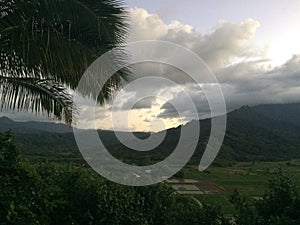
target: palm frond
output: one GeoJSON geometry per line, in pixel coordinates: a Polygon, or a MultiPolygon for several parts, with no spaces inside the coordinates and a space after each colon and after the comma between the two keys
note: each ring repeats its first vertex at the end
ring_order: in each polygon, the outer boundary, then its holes
{"type": "Polygon", "coordinates": [[[105,52],[113,48],[122,44],[126,35],[128,26],[125,21],[126,15],[121,7],[117,5],[118,1],[110,0],[37,0],[30,1],[15,0],[12,9],[6,11],[7,15],[1,18],[0,23],[0,49],[5,58],[9,58],[14,60],[8,62],[11,69],[20,69],[15,67],[15,59],[20,60],[27,70],[39,70],[45,78],[55,79],[57,81],[66,83],[74,89],[82,75],[89,65],[98,57],[105,52]]]}
{"type": "MultiPolygon", "coordinates": [[[[6,101],[5,106],[15,106],[16,100],[6,93],[19,93],[15,89],[18,83],[18,90],[22,90],[29,93],[32,98],[37,97],[41,100],[41,96],[37,95],[39,90],[44,97],[47,92],[37,89],[32,93],[32,87],[41,87],[41,84],[45,81],[62,86],[66,86],[75,89],[84,72],[95,59],[105,52],[113,48],[122,46],[126,37],[128,26],[126,22],[127,16],[122,5],[122,1],[114,0],[33,0],[29,1],[25,0],[0,0],[0,69],[2,92],[2,96],[10,96],[5,98],[6,101]],[[12,81],[14,84],[12,88],[8,88],[12,81]],[[29,82],[33,82],[31,87],[29,82]],[[24,85],[23,90],[20,85],[24,85]]],[[[128,68],[124,68],[112,76],[106,83],[100,94],[96,95],[91,91],[82,89],[82,93],[97,99],[102,103],[106,99],[110,97],[113,90],[119,86],[121,79],[126,79],[130,72],[128,68]]],[[[45,102],[43,109],[56,115],[60,116],[55,106],[48,107],[45,102]]],[[[124,54],[115,58],[114,63],[120,63],[128,57],[125,52],[124,54]]],[[[23,110],[23,100],[19,100],[21,107],[15,107],[23,110]]],[[[33,107],[34,106],[26,107],[24,109],[33,107]]],[[[53,96],[48,98],[53,100],[53,96]]],[[[37,106],[35,111],[39,110],[37,106]]],[[[65,99],[66,95],[61,98],[65,99]]]]}
{"type": "Polygon", "coordinates": [[[23,111],[30,111],[38,113],[46,112],[48,116],[52,115],[61,120],[64,120],[67,124],[71,125],[73,120],[72,113],[75,109],[73,105],[72,98],[67,92],[65,87],[62,87],[58,84],[50,80],[42,80],[34,78],[20,78],[0,76],[0,106],[1,110],[5,109],[9,109],[23,111]]]}

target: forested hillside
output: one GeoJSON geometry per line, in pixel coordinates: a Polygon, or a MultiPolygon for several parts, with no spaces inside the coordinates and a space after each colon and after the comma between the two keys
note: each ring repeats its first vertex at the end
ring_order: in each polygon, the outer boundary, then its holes
{"type": "MultiPolygon", "coordinates": [[[[283,105],[265,105],[253,107],[246,106],[231,112],[227,116],[227,127],[225,139],[220,152],[215,162],[220,165],[229,163],[232,161],[251,161],[286,160],[300,157],[300,129],[298,115],[300,115],[300,104],[287,104],[283,105]]],[[[16,122],[4,117],[0,119],[0,130],[3,131],[10,129],[14,134],[14,139],[19,147],[23,155],[28,157],[49,158],[76,160],[80,160],[81,157],[76,144],[71,128],[62,124],[35,122],[16,122]]],[[[165,140],[154,150],[147,152],[139,152],[128,149],[121,144],[116,137],[113,131],[98,130],[99,136],[105,145],[111,152],[116,157],[122,160],[139,164],[149,164],[167,157],[174,149],[178,141],[181,126],[167,130],[167,134],[165,140]]],[[[194,164],[198,164],[208,138],[210,130],[210,119],[200,121],[201,131],[200,140],[196,151],[190,163],[194,164]]],[[[134,134],[141,138],[146,138],[149,134],[140,132],[134,134]]],[[[194,123],[199,121],[191,121],[194,123]]]]}

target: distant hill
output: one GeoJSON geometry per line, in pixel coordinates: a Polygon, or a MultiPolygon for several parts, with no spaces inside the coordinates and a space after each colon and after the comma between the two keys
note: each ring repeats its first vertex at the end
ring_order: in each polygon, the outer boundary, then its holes
{"type": "MultiPolygon", "coordinates": [[[[295,158],[300,158],[300,127],[295,120],[291,119],[294,115],[300,115],[300,104],[285,104],[280,105],[265,105],[253,107],[244,106],[227,114],[227,126],[225,138],[221,149],[215,163],[220,164],[227,164],[232,161],[252,161],[287,160],[295,158]],[[284,115],[280,115],[281,111],[284,115]],[[290,110],[285,110],[285,107],[290,110]]],[[[198,164],[205,148],[210,132],[210,119],[200,121],[201,133],[196,151],[191,161],[192,164],[198,164]]],[[[169,146],[176,146],[180,132],[180,127],[168,130],[166,139],[160,146],[158,150],[163,150],[165,157],[171,153],[169,146]]]]}
{"type": "Polygon", "coordinates": [[[243,107],[228,114],[227,130],[224,142],[223,148],[232,151],[236,160],[279,160],[295,158],[300,158],[300,126],[292,120],[284,118],[289,117],[289,113],[293,115],[300,112],[300,107],[293,107],[297,104],[294,104],[292,108],[290,103],[285,105],[265,105],[254,107],[243,107]],[[291,110],[286,112],[285,107],[291,110]],[[284,115],[278,116],[281,111],[284,115]]]}
{"type": "MultiPolygon", "coordinates": [[[[221,165],[235,161],[276,160],[286,160],[294,158],[300,158],[300,117],[300,104],[279,104],[275,105],[263,105],[252,107],[244,106],[227,114],[227,129],[225,139],[223,145],[215,163],[221,165]]],[[[72,128],[62,124],[38,122],[16,122],[4,117],[0,119],[0,131],[11,129],[15,135],[15,139],[24,155],[31,157],[60,158],[65,159],[80,158],[80,154],[77,148],[74,137],[72,133],[72,128]]],[[[128,149],[120,144],[113,131],[107,131],[99,130],[98,132],[101,139],[113,155],[121,160],[135,163],[136,164],[149,164],[167,157],[174,149],[179,139],[181,127],[178,127],[167,130],[167,134],[165,139],[160,146],[153,150],[148,152],[139,152],[128,149]]],[[[197,165],[199,161],[207,142],[210,130],[210,119],[199,121],[201,126],[201,133],[196,151],[190,163],[197,165]]],[[[145,138],[150,134],[141,132],[134,134],[140,138],[145,138]]]]}
{"type": "Polygon", "coordinates": [[[72,128],[66,125],[61,123],[41,122],[30,121],[26,122],[17,122],[10,119],[6,117],[1,117],[0,120],[0,131],[5,131],[10,130],[15,133],[37,133],[41,132],[60,133],[68,133],[72,132],[72,128]]]}

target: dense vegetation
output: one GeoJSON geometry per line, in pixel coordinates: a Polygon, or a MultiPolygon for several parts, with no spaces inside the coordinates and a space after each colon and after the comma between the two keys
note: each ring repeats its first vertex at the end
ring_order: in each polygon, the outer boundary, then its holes
{"type": "Polygon", "coordinates": [[[20,158],[16,146],[12,143],[10,133],[0,134],[0,224],[12,224],[17,225],[26,224],[84,224],[104,224],[119,225],[132,224],[204,224],[226,224],[223,216],[218,208],[199,204],[198,202],[190,198],[186,198],[177,194],[169,187],[163,184],[147,187],[131,187],[123,186],[109,182],[103,179],[97,174],[83,165],[64,163],[55,163],[39,162],[33,164],[20,158]]]}
{"type": "MultiPolygon", "coordinates": [[[[196,198],[180,195],[163,183],[147,187],[128,187],[109,182],[101,177],[83,164],[66,162],[28,161],[21,158],[16,146],[12,141],[10,132],[0,133],[0,224],[12,224],[16,225],[29,224],[118,224],[151,224],[155,225],[160,224],[189,225],[230,224],[229,218],[225,218],[219,207],[208,205],[203,201],[199,202],[196,198]]],[[[262,199],[257,200],[249,199],[235,191],[230,200],[236,207],[236,214],[234,218],[238,225],[248,225],[281,224],[298,225],[300,221],[300,195],[296,192],[296,188],[289,179],[280,172],[270,182],[270,187],[262,199]]]]}
{"type": "Polygon", "coordinates": [[[295,225],[300,223],[300,195],[296,192],[296,188],[292,181],[288,178],[283,175],[281,170],[279,171],[276,177],[270,180],[269,185],[269,189],[260,200],[254,201],[253,200],[241,195],[236,191],[231,195],[231,201],[235,206],[237,213],[235,217],[237,224],[242,225],[286,225],[295,225]]]}

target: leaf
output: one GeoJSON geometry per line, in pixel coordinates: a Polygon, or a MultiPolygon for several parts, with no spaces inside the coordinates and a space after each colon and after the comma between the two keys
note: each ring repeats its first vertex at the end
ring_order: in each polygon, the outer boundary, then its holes
{"type": "MultiPolygon", "coordinates": [[[[126,21],[127,15],[122,6],[122,1],[114,0],[34,0],[30,1],[20,0],[9,1],[1,0],[0,5],[0,73],[1,79],[6,81],[2,84],[2,101],[3,107],[21,110],[31,110],[36,112],[45,111],[49,114],[53,113],[59,120],[63,117],[70,123],[69,119],[74,119],[67,115],[69,112],[64,105],[57,103],[61,100],[63,104],[71,99],[67,96],[66,92],[62,93],[53,86],[68,87],[75,90],[83,74],[90,64],[102,54],[115,47],[122,47],[125,40],[128,27],[126,21]],[[61,97],[56,96],[61,93],[61,97]]],[[[105,84],[100,94],[87,89],[81,90],[83,95],[92,97],[102,103],[111,96],[112,91],[119,87],[121,79],[126,79],[130,72],[128,68],[124,68],[112,76],[105,84]]],[[[127,56],[125,52],[115,58],[114,63],[118,64],[126,60],[127,56]]],[[[100,72],[99,76],[106,76],[100,72]]],[[[89,86],[95,81],[91,80],[89,86]]]]}
{"type": "Polygon", "coordinates": [[[67,93],[66,88],[61,86],[57,83],[50,80],[44,80],[33,78],[18,78],[6,77],[0,76],[0,90],[1,96],[0,105],[1,109],[10,109],[15,110],[30,111],[38,113],[41,112],[46,112],[49,117],[51,113],[58,119],[63,119],[66,123],[70,125],[73,119],[72,114],[74,108],[71,95],[67,93]]]}

